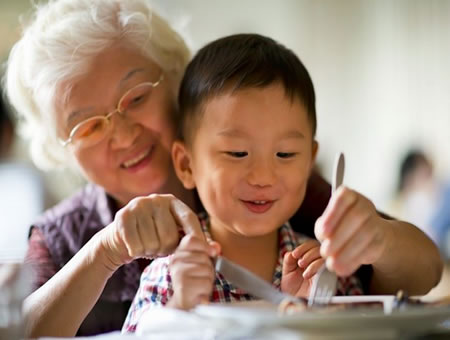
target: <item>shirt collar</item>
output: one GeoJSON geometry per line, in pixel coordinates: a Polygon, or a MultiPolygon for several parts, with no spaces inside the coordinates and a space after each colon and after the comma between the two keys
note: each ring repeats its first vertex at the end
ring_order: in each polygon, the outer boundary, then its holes
{"type": "MultiPolygon", "coordinates": [[[[298,244],[298,237],[290,225],[289,221],[286,221],[278,230],[278,234],[279,246],[277,263],[276,264],[272,281],[273,286],[279,289],[281,284],[282,267],[284,255],[288,252],[294,250],[298,244]]],[[[213,240],[211,236],[210,229],[210,222],[208,214],[205,212],[203,212],[198,215],[200,220],[203,231],[207,240],[213,240]]]]}

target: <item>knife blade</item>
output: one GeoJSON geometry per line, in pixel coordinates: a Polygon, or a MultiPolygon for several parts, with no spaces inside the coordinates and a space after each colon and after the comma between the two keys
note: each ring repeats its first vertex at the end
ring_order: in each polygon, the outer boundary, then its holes
{"type": "Polygon", "coordinates": [[[222,274],[225,279],[241,289],[254,296],[272,303],[277,304],[284,300],[295,301],[301,301],[301,299],[277,290],[272,285],[245,268],[221,256],[216,257],[215,267],[216,271],[222,274]]]}

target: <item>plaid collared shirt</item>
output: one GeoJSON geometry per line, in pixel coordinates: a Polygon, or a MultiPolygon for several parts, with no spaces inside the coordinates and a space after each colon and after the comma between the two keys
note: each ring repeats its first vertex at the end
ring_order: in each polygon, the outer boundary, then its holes
{"type": "MultiPolygon", "coordinates": [[[[173,289],[169,266],[170,255],[166,257],[155,259],[144,271],[142,275],[139,288],[130,308],[126,319],[121,332],[135,332],[138,323],[146,310],[165,306],[173,295],[173,289]]],[[[282,271],[282,264],[285,253],[293,250],[299,245],[305,242],[308,238],[293,231],[289,223],[286,223],[279,228],[279,254],[273,277],[272,284],[276,289],[280,290],[282,271]]],[[[220,273],[216,272],[216,277],[211,296],[210,302],[219,303],[254,300],[255,298],[244,291],[234,286],[223,277],[220,273]]],[[[355,276],[351,276],[346,278],[339,278],[337,290],[337,295],[359,295],[364,294],[360,280],[355,276]]],[[[210,220],[204,215],[200,215],[203,230],[207,239],[212,239],[208,228],[210,220]]]]}

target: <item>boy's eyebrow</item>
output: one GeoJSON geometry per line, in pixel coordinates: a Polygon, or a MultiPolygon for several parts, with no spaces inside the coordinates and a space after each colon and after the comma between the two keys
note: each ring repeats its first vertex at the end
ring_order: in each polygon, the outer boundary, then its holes
{"type": "MultiPolygon", "coordinates": [[[[236,129],[225,129],[221,131],[219,131],[218,135],[226,137],[233,137],[242,138],[247,136],[247,134],[243,131],[236,129]]],[[[297,139],[303,139],[306,137],[305,136],[301,131],[293,129],[286,132],[282,135],[283,140],[284,139],[292,139],[290,138],[297,139]]]]}
{"type": "Polygon", "coordinates": [[[303,133],[297,130],[291,130],[289,131],[282,136],[285,138],[289,138],[304,139],[305,137],[303,133]]]}
{"type": "Polygon", "coordinates": [[[241,138],[247,136],[247,134],[240,130],[236,129],[225,129],[223,130],[218,132],[218,135],[226,137],[236,137],[241,138]]]}

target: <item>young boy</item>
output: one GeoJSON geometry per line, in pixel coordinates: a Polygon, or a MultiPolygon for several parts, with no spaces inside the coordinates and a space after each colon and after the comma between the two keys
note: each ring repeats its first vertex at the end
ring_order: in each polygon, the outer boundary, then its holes
{"type": "MultiPolygon", "coordinates": [[[[201,218],[206,240],[189,235],[184,237],[174,255],[154,260],[142,275],[141,284],[122,330],[133,332],[143,312],[148,308],[166,306],[187,310],[204,301],[223,302],[250,300],[251,296],[225,280],[220,273],[215,273],[211,259],[218,253],[243,266],[283,291],[297,296],[308,297],[312,277],[323,263],[319,250],[319,243],[296,234],[286,222],[300,206],[304,197],[308,178],[313,167],[318,147],[315,137],[316,126],[315,95],[312,82],[306,69],[294,53],[271,39],[253,34],[240,34],[219,39],[202,48],[188,66],[180,87],[179,98],[180,125],[179,140],[173,145],[172,154],[176,172],[185,187],[197,190],[206,212],[201,218]]],[[[338,294],[362,294],[358,278],[339,279],[338,294]]]]}

